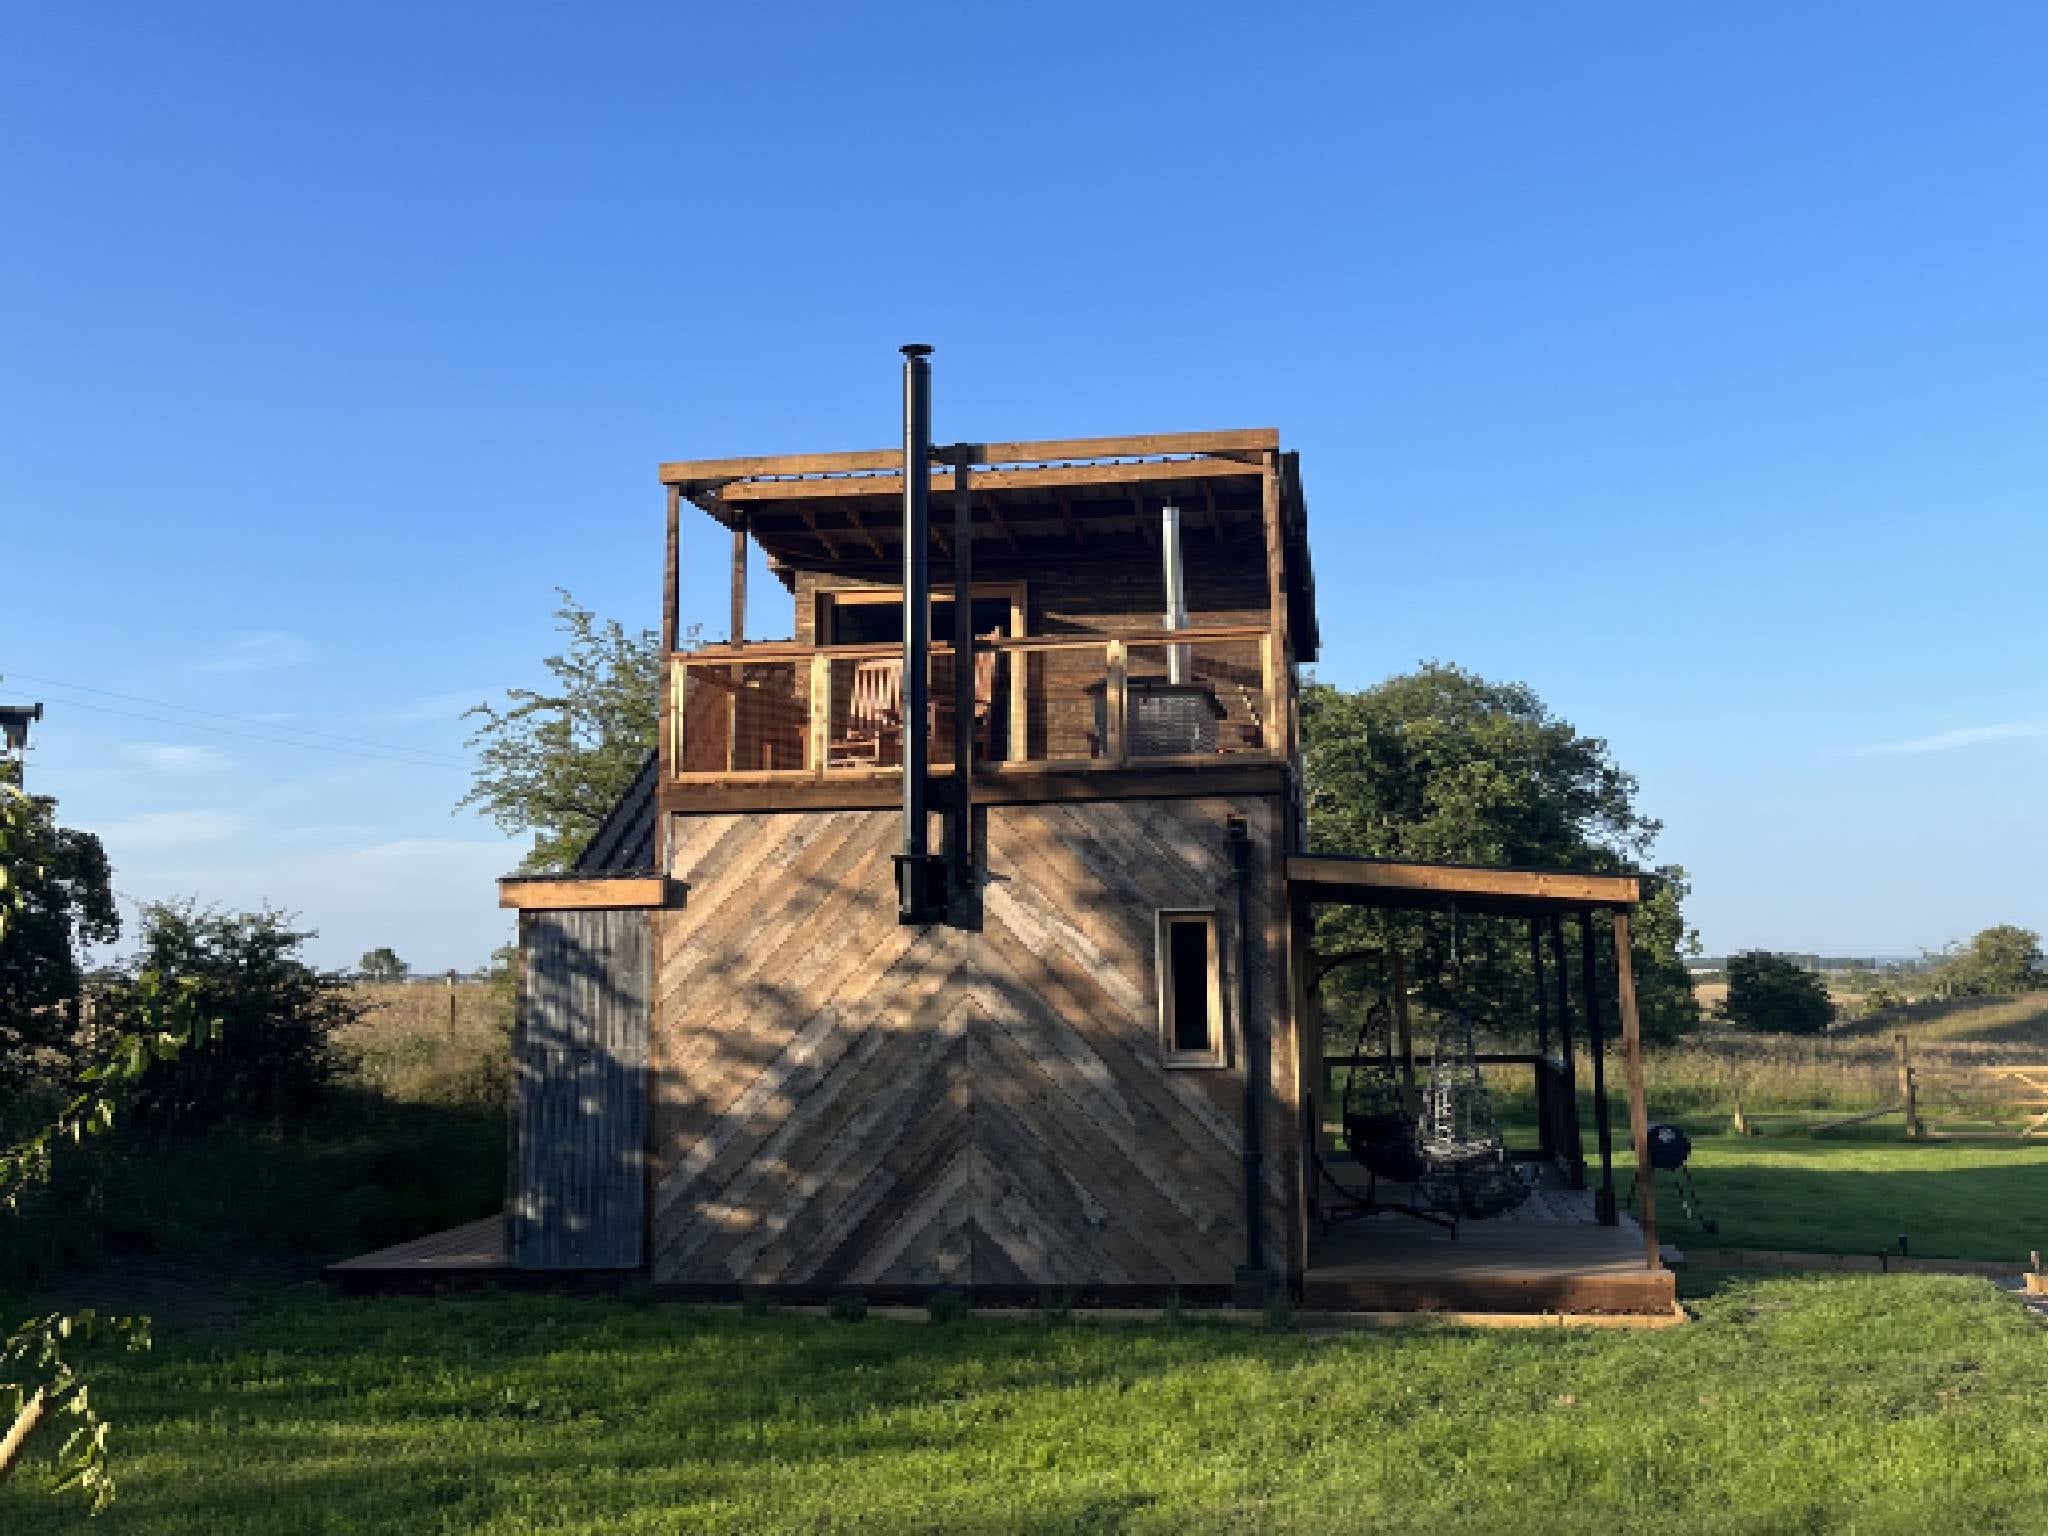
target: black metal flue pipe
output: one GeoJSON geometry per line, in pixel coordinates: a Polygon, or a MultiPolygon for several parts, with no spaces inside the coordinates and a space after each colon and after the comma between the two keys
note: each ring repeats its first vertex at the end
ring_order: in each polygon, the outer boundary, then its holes
{"type": "Polygon", "coordinates": [[[930,446],[930,378],[928,345],[913,344],[902,346],[904,395],[903,612],[902,730],[903,736],[903,845],[897,862],[899,919],[906,924],[935,921],[934,908],[940,898],[929,853],[928,823],[929,689],[929,597],[928,574],[930,446]]]}
{"type": "Polygon", "coordinates": [[[972,604],[972,499],[971,450],[963,445],[957,449],[954,467],[953,574],[953,685],[955,812],[951,853],[951,878],[956,898],[957,919],[972,925],[969,907],[976,884],[973,838],[973,767],[979,698],[974,650],[975,632],[972,604]]]}

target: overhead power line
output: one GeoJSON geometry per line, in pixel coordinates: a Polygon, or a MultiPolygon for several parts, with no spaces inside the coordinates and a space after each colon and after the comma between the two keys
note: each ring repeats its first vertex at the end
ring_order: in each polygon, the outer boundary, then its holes
{"type": "Polygon", "coordinates": [[[277,744],[311,746],[315,743],[295,741],[292,737],[310,737],[322,742],[332,742],[456,766],[469,766],[466,759],[451,754],[309,728],[256,720],[231,714],[49,678],[11,668],[5,675],[68,690],[227,722],[245,729],[231,730],[180,720],[165,720],[71,700],[62,701],[75,707],[178,726],[209,730],[228,735],[243,735],[277,744]],[[266,733],[257,736],[249,728],[266,733]]]}
{"type": "Polygon", "coordinates": [[[205,731],[221,735],[312,751],[340,754],[425,767],[468,766],[462,759],[447,756],[420,754],[403,756],[408,749],[399,748],[395,752],[375,751],[335,744],[268,735],[195,721],[175,719],[70,699],[60,701],[67,706],[177,728],[205,731]]]}

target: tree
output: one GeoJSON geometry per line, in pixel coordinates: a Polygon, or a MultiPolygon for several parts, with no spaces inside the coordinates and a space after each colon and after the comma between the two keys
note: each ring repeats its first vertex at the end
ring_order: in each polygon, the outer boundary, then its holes
{"type": "Polygon", "coordinates": [[[1810,1035],[1824,1033],[1834,1019],[1835,1009],[1823,977],[1781,955],[1759,950],[1730,956],[1727,968],[1728,991],[1719,1011],[1727,1021],[1740,1028],[1761,1032],[1810,1035]]]}
{"type": "Polygon", "coordinates": [[[409,967],[390,947],[381,947],[364,953],[359,960],[357,969],[360,976],[365,980],[394,982],[403,980],[409,973],[409,967]]]}
{"type": "Polygon", "coordinates": [[[470,790],[457,807],[478,806],[507,833],[533,833],[535,843],[523,863],[528,870],[564,867],[575,859],[640,770],[655,745],[659,722],[661,659],[658,634],[652,630],[628,631],[615,620],[600,621],[562,588],[556,627],[569,641],[562,652],[543,660],[555,683],[548,691],[510,688],[502,705],[485,702],[466,713],[482,721],[468,742],[481,754],[470,790]]]}
{"type": "MultiPolygon", "coordinates": [[[[220,1022],[222,1033],[214,1048],[166,1063],[135,1090],[135,1120],[149,1129],[191,1131],[225,1119],[263,1122],[301,1119],[319,1111],[345,1068],[334,1032],[359,1018],[360,1008],[342,975],[317,971],[302,956],[311,933],[293,928],[285,913],[221,913],[185,901],[145,907],[137,963],[140,970],[178,976],[192,989],[196,1008],[220,1022]]],[[[109,993],[108,1010],[123,1027],[130,1027],[138,1002],[131,989],[117,986],[109,993]]]]}
{"type": "Polygon", "coordinates": [[[0,885],[11,894],[12,915],[0,940],[0,1103],[39,1073],[62,1066],[75,1057],[81,979],[77,953],[83,945],[113,943],[121,929],[106,857],[98,836],[57,825],[55,801],[0,785],[6,812],[0,819],[0,885]]]}
{"type": "Polygon", "coordinates": [[[1985,928],[1964,945],[1949,945],[1934,968],[1930,980],[1936,994],[1946,998],[2003,995],[2031,990],[2048,982],[2048,957],[2044,957],[2040,935],[2035,931],[2008,924],[1985,928]]]}
{"type": "MultiPolygon", "coordinates": [[[[0,1398],[10,1403],[10,1423],[0,1438],[0,1482],[4,1482],[47,1423],[67,1416],[75,1426],[58,1448],[60,1487],[81,1490],[96,1513],[111,1498],[114,1485],[107,1469],[108,1426],[93,1404],[83,1351],[110,1345],[138,1351],[150,1347],[148,1319],[137,1317],[104,1318],[91,1311],[41,1314],[12,1324],[0,1336],[0,1398]]],[[[0,1218],[14,1214],[26,1189],[48,1181],[57,1148],[112,1129],[117,1110],[149,1069],[217,1036],[218,1025],[197,1008],[196,988],[182,979],[145,968],[130,983],[132,1027],[101,1031],[94,1041],[98,1059],[78,1073],[76,1087],[55,1118],[18,1142],[0,1146],[0,1218]]],[[[41,845],[39,828],[50,811],[10,785],[0,784],[0,946],[15,939],[19,922],[36,910],[35,891],[44,874],[27,856],[41,845]]]]}
{"type": "MultiPolygon", "coordinates": [[[[1310,846],[1318,851],[1431,861],[1539,867],[1595,873],[1634,872],[1645,862],[1662,825],[1638,811],[1636,780],[1614,762],[1605,744],[1556,717],[1526,685],[1493,683],[1455,666],[1431,663],[1366,689],[1351,692],[1313,681],[1302,690],[1302,720],[1310,846]]],[[[1442,1005],[1453,998],[1498,1027],[1520,1035],[1532,1028],[1537,1008],[1525,926],[1498,922],[1459,921],[1454,937],[1449,917],[1335,909],[1319,922],[1318,948],[1330,951],[1374,945],[1399,945],[1428,998],[1442,1005]]],[[[1698,948],[1683,919],[1684,870],[1658,868],[1634,920],[1631,944],[1644,1036],[1664,1040],[1698,1024],[1698,1011],[1681,955],[1698,948]]],[[[1601,939],[1602,967],[1611,966],[1611,941],[1601,939]]]]}

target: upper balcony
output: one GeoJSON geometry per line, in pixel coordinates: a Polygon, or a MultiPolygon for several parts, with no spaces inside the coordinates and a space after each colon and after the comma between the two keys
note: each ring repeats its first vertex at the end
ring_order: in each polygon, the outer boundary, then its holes
{"type": "MultiPolygon", "coordinates": [[[[1295,664],[1315,657],[1313,597],[1298,469],[1270,431],[975,445],[935,448],[931,483],[927,759],[931,777],[954,774],[961,731],[969,738],[976,799],[1132,794],[1159,773],[1208,773],[1216,790],[1279,786],[1294,749],[1295,664]],[[972,641],[972,679],[956,678],[956,604],[965,595],[972,641]],[[1169,566],[1185,592],[1179,628],[1167,629],[1169,566]]],[[[901,792],[906,730],[901,453],[882,453],[664,464],[671,519],[661,760],[663,805],[674,810],[889,803],[901,792]],[[682,500],[703,510],[732,533],[733,634],[741,634],[749,541],[792,597],[791,640],[726,642],[677,651],[674,565],[682,500]]]]}

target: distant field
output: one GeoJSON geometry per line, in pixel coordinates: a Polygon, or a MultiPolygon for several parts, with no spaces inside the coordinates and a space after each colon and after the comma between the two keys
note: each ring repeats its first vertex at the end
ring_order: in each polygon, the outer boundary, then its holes
{"type": "Polygon", "coordinates": [[[352,989],[366,1009],[362,1022],[340,1033],[339,1042],[355,1059],[365,1084],[402,1102],[471,1104],[490,1107],[501,1105],[507,1080],[510,1033],[509,1003],[486,984],[460,981],[452,990],[444,984],[359,983],[352,989]]]}

